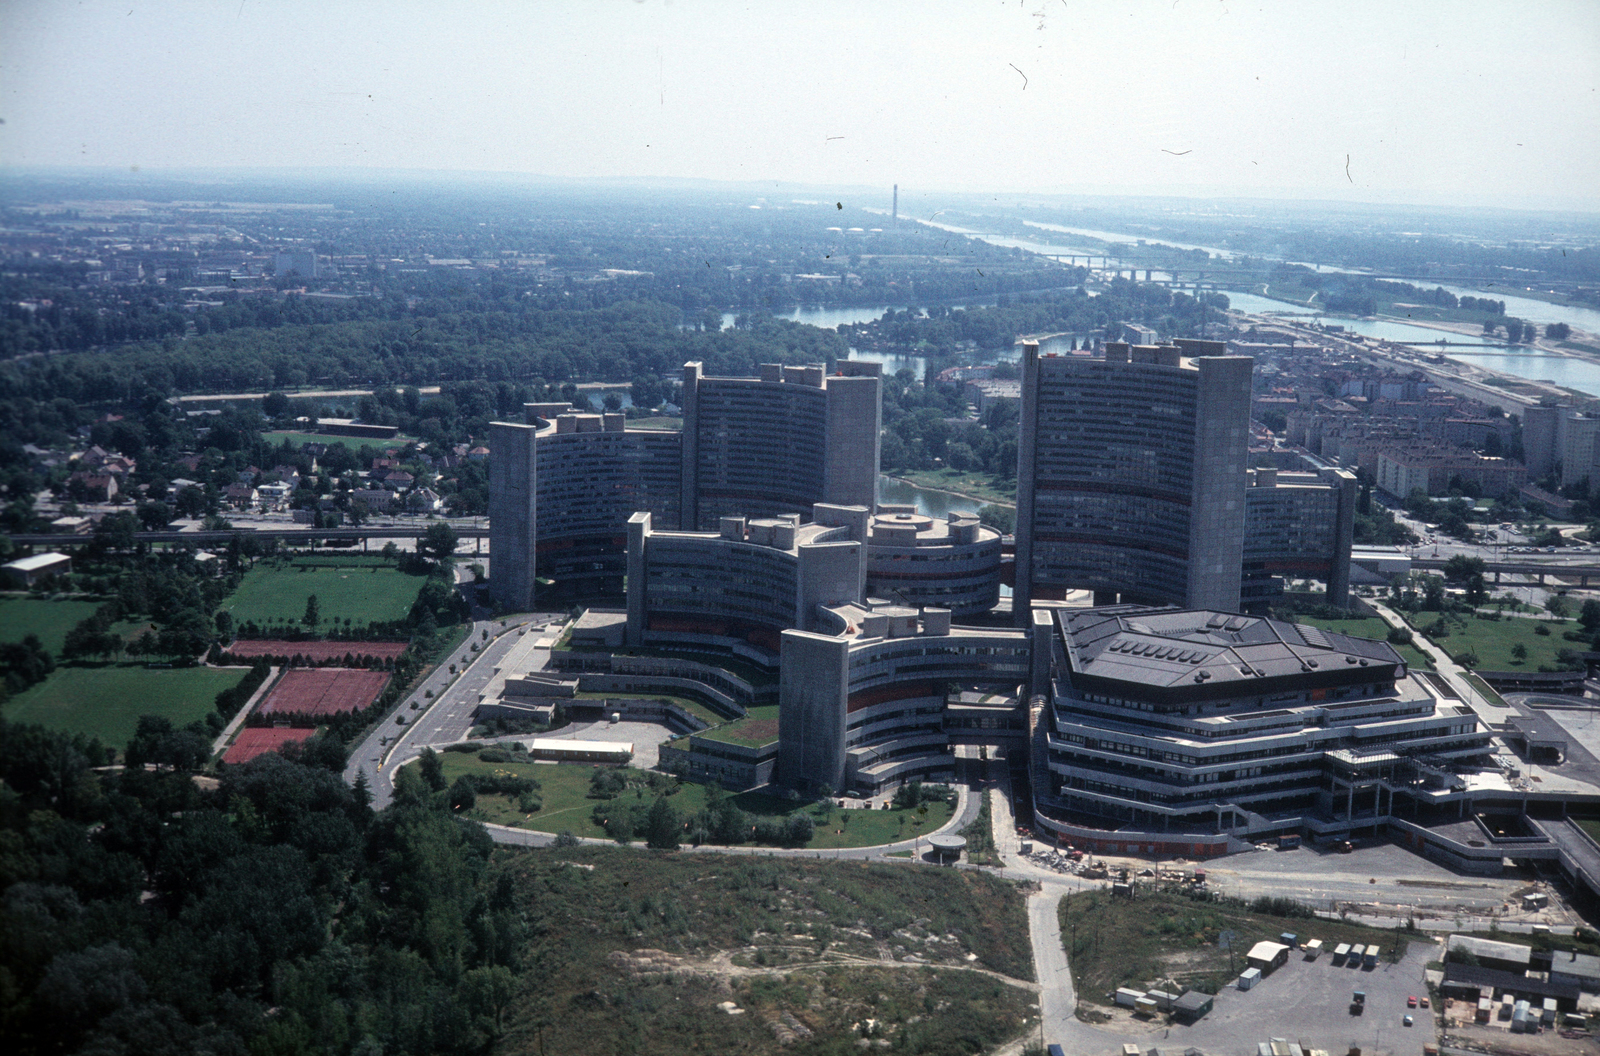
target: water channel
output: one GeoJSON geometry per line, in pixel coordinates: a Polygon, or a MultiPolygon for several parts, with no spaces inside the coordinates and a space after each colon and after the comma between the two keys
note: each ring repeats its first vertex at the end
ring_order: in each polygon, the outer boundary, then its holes
{"type": "MultiPolygon", "coordinates": [[[[1397,342],[1432,343],[1443,338],[1451,343],[1447,355],[1491,370],[1531,380],[1543,380],[1600,397],[1600,365],[1583,360],[1518,351],[1518,346],[1472,340],[1467,336],[1393,320],[1326,317],[1310,308],[1251,294],[1228,291],[1231,308],[1252,314],[1323,318],[1360,335],[1397,342]],[[1458,350],[1465,347],[1483,348],[1483,352],[1458,350]]],[[[1459,296],[1486,296],[1505,301],[1508,315],[1538,323],[1564,322],[1592,333],[1600,333],[1600,310],[1557,305],[1497,290],[1486,292],[1418,279],[1414,281],[1428,288],[1439,286],[1459,296]]],[[[799,307],[776,316],[832,330],[845,323],[874,322],[890,309],[886,306],[848,307],[799,307]]],[[[925,219],[922,224],[962,236],[981,239],[992,244],[1050,256],[1100,254],[1087,248],[1001,236],[925,219]]],[[[1202,250],[1227,259],[1237,254],[1220,248],[1026,220],[1027,225],[1047,231],[1078,235],[1115,243],[1146,242],[1187,250],[1202,250]]],[[[882,362],[887,374],[907,367],[923,378],[927,362],[922,357],[861,351],[851,348],[849,359],[882,362]]],[[[1340,271],[1332,266],[1306,264],[1322,272],[1340,271]]],[[[735,313],[723,313],[723,326],[733,325],[735,313]]],[[[1169,273],[1154,271],[1153,278],[1170,279],[1169,273]]]]}
{"type": "Polygon", "coordinates": [[[922,488],[904,481],[880,475],[879,488],[879,502],[886,504],[896,505],[913,504],[919,514],[942,520],[950,513],[975,513],[982,504],[975,500],[935,490],[922,488]]]}
{"type": "MultiPolygon", "coordinates": [[[[1600,334],[1600,310],[1582,307],[1558,305],[1499,289],[1483,290],[1465,288],[1422,278],[1405,280],[1426,289],[1442,286],[1446,290],[1459,296],[1487,297],[1505,302],[1507,315],[1541,324],[1565,322],[1577,329],[1600,334]]],[[[1232,259],[1239,254],[1219,247],[1192,244],[1131,234],[1062,226],[1029,220],[1023,223],[1046,231],[1080,235],[1115,244],[1129,245],[1140,242],[1186,250],[1202,250],[1222,259],[1232,259]]],[[[996,245],[1053,256],[1072,254],[1100,256],[1106,251],[1028,241],[930,221],[921,221],[930,226],[986,241],[996,245]]],[[[1296,262],[1320,272],[1362,274],[1361,270],[1304,262],[1296,262]]],[[[1169,278],[1164,272],[1154,271],[1155,278],[1169,278]]],[[[1240,304],[1241,310],[1255,311],[1240,304]]],[[[1392,340],[1418,340],[1413,337],[1392,340]]]]}

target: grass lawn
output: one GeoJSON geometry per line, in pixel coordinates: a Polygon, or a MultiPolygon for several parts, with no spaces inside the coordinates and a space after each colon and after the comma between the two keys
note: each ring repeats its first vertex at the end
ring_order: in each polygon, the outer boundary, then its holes
{"type": "MultiPolygon", "coordinates": [[[[1589,646],[1588,640],[1573,642],[1564,639],[1562,633],[1579,629],[1574,620],[1558,622],[1543,618],[1508,617],[1498,620],[1483,620],[1452,615],[1445,620],[1449,633],[1445,636],[1429,635],[1434,645],[1453,657],[1469,650],[1477,654],[1478,661],[1470,667],[1491,671],[1538,671],[1541,665],[1554,666],[1558,663],[1557,653],[1563,649],[1586,651],[1589,646]],[[1514,647],[1520,643],[1527,649],[1526,659],[1518,660],[1513,654],[1514,647]],[[1550,633],[1539,635],[1537,629],[1542,627],[1550,633]]],[[[1439,619],[1438,614],[1420,612],[1408,617],[1417,629],[1431,626],[1439,619]]]]}
{"type": "MultiPolygon", "coordinates": [[[[684,697],[652,693],[643,699],[671,701],[713,728],[731,721],[705,704],[684,697]]],[[[580,691],[575,694],[576,699],[602,700],[619,697],[617,692],[600,692],[580,691]]]]}
{"type": "Polygon", "coordinates": [[[777,739],[778,733],[778,705],[766,705],[748,708],[746,716],[699,734],[703,738],[716,741],[750,747],[759,747],[777,739]]]}
{"type": "Polygon", "coordinates": [[[3,708],[8,720],[35,723],[54,729],[93,735],[110,745],[123,748],[135,730],[138,717],[145,714],[163,715],[179,727],[204,717],[213,707],[216,694],[237,685],[247,673],[243,669],[219,670],[204,668],[149,669],[141,665],[76,665],[59,668],[44,682],[19,694],[3,708]]]}
{"type": "Polygon", "coordinates": [[[953,492],[968,496],[985,503],[1014,506],[1016,502],[1016,483],[1014,479],[1005,480],[984,472],[968,472],[951,469],[937,470],[914,470],[898,471],[890,475],[909,481],[917,486],[953,492]]]}
{"type": "Polygon", "coordinates": [[[628,428],[665,430],[681,431],[683,422],[682,417],[664,416],[631,418],[627,421],[628,428]]]}
{"type": "Polygon", "coordinates": [[[335,443],[342,443],[354,454],[364,445],[380,449],[391,447],[399,448],[416,439],[402,435],[388,439],[342,436],[294,431],[270,431],[262,434],[263,440],[276,446],[287,440],[297,448],[307,443],[318,443],[331,445],[335,443]]]}
{"type": "Polygon", "coordinates": [[[1479,695],[1487,699],[1494,706],[1504,708],[1508,706],[1502,697],[1476,674],[1469,673],[1464,677],[1467,681],[1479,695]]]}
{"type": "Polygon", "coordinates": [[[1260,940],[1276,940],[1283,931],[1297,932],[1302,939],[1319,938],[1330,951],[1338,943],[1380,944],[1382,961],[1389,964],[1405,951],[1396,952],[1397,932],[1318,918],[1295,918],[1257,912],[1232,902],[1207,902],[1143,885],[1137,898],[1114,898],[1104,889],[1064,897],[1058,910],[1062,935],[1079,995],[1083,1000],[1110,1005],[1107,995],[1123,985],[1145,990],[1146,985],[1167,978],[1183,986],[1215,993],[1245,967],[1243,954],[1260,940]],[[1233,930],[1232,953],[1217,944],[1222,930],[1233,930]]]}
{"type": "MultiPolygon", "coordinates": [[[[1294,618],[1294,622],[1305,624],[1353,636],[1384,641],[1390,628],[1388,624],[1377,616],[1357,619],[1331,619],[1300,615],[1294,618]]],[[[1419,670],[1432,670],[1434,666],[1431,660],[1412,644],[1394,646],[1410,667],[1419,670]]]]}
{"type": "Polygon", "coordinates": [[[72,600],[42,600],[24,597],[0,597],[0,642],[10,643],[19,642],[28,634],[36,634],[51,655],[59,658],[66,633],[80,622],[93,614],[100,606],[100,602],[72,600]]]}
{"type": "MultiPolygon", "coordinates": [[[[605,830],[590,818],[594,806],[605,801],[587,798],[594,766],[579,764],[547,764],[523,761],[487,763],[468,753],[446,752],[440,754],[446,779],[452,782],[461,774],[502,772],[538,780],[543,807],[530,815],[517,810],[514,801],[504,795],[480,795],[471,816],[481,821],[554,833],[568,831],[579,837],[607,838],[605,830]]],[[[913,810],[885,810],[841,809],[828,800],[813,804],[790,801],[752,791],[731,796],[738,808],[755,815],[782,816],[801,810],[810,810],[816,831],[807,848],[826,849],[875,846],[934,831],[950,819],[951,809],[943,803],[929,804],[925,816],[913,810]]],[[[684,782],[668,800],[681,817],[697,813],[707,806],[707,786],[692,782],[684,782]]],[[[632,790],[622,794],[647,803],[651,794],[632,790]]]]}
{"type": "Polygon", "coordinates": [[[406,616],[424,581],[423,577],[406,574],[388,564],[371,561],[353,561],[325,565],[326,556],[310,561],[291,561],[281,566],[260,564],[246,573],[239,588],[223,606],[239,625],[252,621],[260,625],[282,620],[297,624],[304,614],[308,595],[317,595],[324,629],[333,620],[350,619],[354,625],[400,620],[406,616]]]}

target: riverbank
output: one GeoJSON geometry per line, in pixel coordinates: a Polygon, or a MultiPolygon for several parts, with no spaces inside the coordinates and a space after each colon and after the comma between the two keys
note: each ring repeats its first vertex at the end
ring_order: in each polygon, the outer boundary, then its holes
{"type": "Polygon", "coordinates": [[[1009,492],[997,489],[989,484],[987,475],[979,473],[965,473],[953,470],[936,470],[914,471],[883,475],[889,478],[924,490],[938,492],[977,503],[995,505],[1014,509],[1016,501],[1014,481],[1009,492]]]}
{"type": "MultiPolygon", "coordinates": [[[[1542,337],[1513,346],[1519,350],[1526,349],[1528,353],[1577,358],[1600,363],[1600,337],[1574,328],[1566,341],[1551,341],[1542,337]]],[[[1368,318],[1470,337],[1485,338],[1481,324],[1438,320],[1424,320],[1381,313],[1368,318]]]]}

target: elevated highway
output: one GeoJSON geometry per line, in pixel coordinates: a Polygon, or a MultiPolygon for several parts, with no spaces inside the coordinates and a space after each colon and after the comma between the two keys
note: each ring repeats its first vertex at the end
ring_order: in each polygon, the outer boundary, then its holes
{"type": "MultiPolygon", "coordinates": [[[[134,537],[137,542],[152,543],[191,543],[202,546],[227,545],[235,537],[251,536],[255,538],[305,542],[316,541],[363,542],[372,539],[418,539],[426,534],[428,526],[408,527],[386,526],[372,527],[314,528],[310,526],[298,526],[293,528],[257,528],[245,527],[222,530],[169,530],[137,532],[134,537]]],[[[61,548],[85,545],[94,541],[94,536],[54,533],[35,533],[10,536],[15,544],[61,548]]],[[[483,540],[489,538],[490,532],[486,527],[455,527],[459,539],[483,540]]]]}
{"type": "MultiPolygon", "coordinates": [[[[1560,563],[1558,558],[1548,561],[1485,561],[1485,573],[1494,575],[1494,583],[1498,584],[1502,575],[1517,575],[1533,577],[1542,585],[1546,576],[1554,576],[1578,579],[1578,587],[1589,587],[1591,577],[1600,578],[1600,564],[1560,563]]],[[[1430,558],[1411,558],[1411,564],[1414,569],[1443,570],[1448,562],[1444,559],[1430,558]]]]}

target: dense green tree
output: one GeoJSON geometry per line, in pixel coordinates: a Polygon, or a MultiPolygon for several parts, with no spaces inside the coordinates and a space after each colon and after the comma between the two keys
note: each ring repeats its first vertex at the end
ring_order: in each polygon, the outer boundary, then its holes
{"type": "Polygon", "coordinates": [[[420,755],[419,770],[421,776],[428,787],[436,791],[440,791],[446,788],[446,780],[443,773],[442,762],[436,752],[430,747],[425,747],[420,755]]]}
{"type": "Polygon", "coordinates": [[[654,849],[672,850],[678,848],[681,824],[677,811],[667,802],[666,796],[657,796],[649,811],[646,833],[648,846],[654,849]]]}
{"type": "Polygon", "coordinates": [[[1443,570],[1447,579],[1456,582],[1468,580],[1474,576],[1481,576],[1486,569],[1486,564],[1483,558],[1462,554],[1456,554],[1446,561],[1443,570]]]}
{"type": "Polygon", "coordinates": [[[440,521],[429,525],[418,542],[418,551],[437,562],[444,563],[450,560],[459,541],[459,536],[453,526],[446,522],[440,521]]]}
{"type": "Polygon", "coordinates": [[[986,504],[979,507],[977,514],[981,523],[998,531],[1004,535],[1011,534],[1015,531],[1016,523],[1016,512],[1014,507],[991,504],[986,504]]]}

